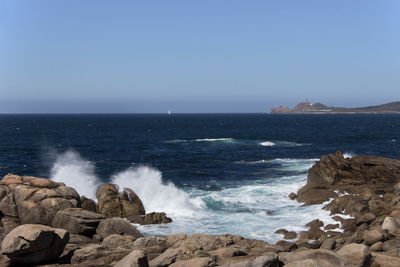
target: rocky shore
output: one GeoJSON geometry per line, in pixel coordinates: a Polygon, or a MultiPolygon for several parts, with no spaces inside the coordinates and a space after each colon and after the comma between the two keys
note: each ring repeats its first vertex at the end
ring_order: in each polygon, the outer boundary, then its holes
{"type": "Polygon", "coordinates": [[[129,188],[122,189],[112,184],[105,184],[99,187],[96,194],[97,201],[81,196],[71,187],[42,178],[7,174],[0,182],[0,239],[1,245],[0,266],[142,266],[160,267],[253,266],[400,266],[400,160],[371,156],[358,156],[345,159],[340,151],[335,154],[324,155],[308,172],[307,184],[297,192],[290,193],[289,197],[306,205],[326,203],[324,209],[329,211],[337,223],[324,225],[322,221],[314,220],[307,224],[308,230],[298,233],[280,229],[276,232],[283,235],[283,239],[275,244],[234,235],[179,234],[164,236],[143,236],[132,224],[153,224],[168,223],[172,221],[165,213],[146,213],[143,203],[135,193],[129,188]]]}

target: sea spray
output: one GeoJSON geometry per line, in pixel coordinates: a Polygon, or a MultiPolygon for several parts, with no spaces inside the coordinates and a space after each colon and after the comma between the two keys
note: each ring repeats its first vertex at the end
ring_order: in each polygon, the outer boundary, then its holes
{"type": "Polygon", "coordinates": [[[153,168],[146,166],[140,166],[135,168],[131,168],[116,174],[111,177],[111,183],[117,184],[121,188],[130,188],[137,194],[142,201],[147,212],[165,212],[170,216],[176,217],[177,216],[192,216],[195,211],[196,207],[195,203],[190,198],[188,194],[182,190],[178,189],[172,182],[163,183],[161,172],[153,168]]]}
{"type": "Polygon", "coordinates": [[[93,163],[87,160],[82,158],[78,153],[72,150],[69,150],[65,152],[57,155],[50,172],[50,178],[52,181],[65,183],[66,185],[74,188],[81,196],[83,195],[89,198],[96,199],[96,190],[100,183],[99,179],[96,176],[95,171],[95,167],[93,163]]]}

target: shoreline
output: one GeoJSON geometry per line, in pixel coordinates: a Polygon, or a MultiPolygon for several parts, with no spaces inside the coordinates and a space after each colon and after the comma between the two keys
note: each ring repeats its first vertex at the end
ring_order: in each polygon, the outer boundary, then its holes
{"type": "MultiPolygon", "coordinates": [[[[72,266],[78,264],[89,266],[248,266],[295,266],[354,266],[400,266],[400,160],[370,156],[357,156],[345,159],[340,151],[335,154],[324,155],[308,171],[307,183],[296,192],[291,193],[288,197],[305,205],[324,205],[323,209],[329,211],[333,219],[338,222],[326,225],[318,219],[310,221],[307,225],[308,230],[297,232],[279,229],[275,232],[283,235],[281,240],[272,245],[262,240],[244,238],[236,235],[178,234],[163,236],[144,236],[130,223],[149,224],[168,223],[172,221],[165,213],[146,213],[143,204],[135,192],[127,188],[120,192],[114,185],[106,184],[100,186],[96,192],[97,202],[79,195],[73,188],[46,179],[26,176],[6,175],[0,182],[0,212],[2,251],[0,262],[2,266],[16,266],[21,263],[35,262],[39,266],[72,266]],[[16,240],[24,236],[24,242],[35,237],[27,236],[27,232],[51,233],[58,237],[59,249],[51,255],[40,255],[33,253],[37,248],[30,251],[17,246],[16,240]],[[133,262],[137,265],[124,265],[133,262]]],[[[24,245],[34,247],[35,243],[33,240],[24,245]]]]}

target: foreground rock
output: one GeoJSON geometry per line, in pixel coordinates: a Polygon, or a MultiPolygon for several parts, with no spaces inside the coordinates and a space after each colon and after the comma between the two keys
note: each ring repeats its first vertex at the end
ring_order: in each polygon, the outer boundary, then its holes
{"type": "Polygon", "coordinates": [[[102,220],[105,219],[105,216],[80,208],[69,208],[62,210],[58,211],[52,221],[52,226],[58,228],[62,228],[68,230],[70,233],[92,237],[96,232],[97,227],[102,220]]]}
{"type": "Polygon", "coordinates": [[[134,226],[127,221],[121,218],[107,218],[109,219],[102,220],[98,226],[96,230],[96,232],[100,237],[102,239],[114,234],[124,235],[128,235],[134,237],[134,238],[138,238],[143,236],[134,226]]]}
{"type": "Polygon", "coordinates": [[[14,229],[2,240],[1,249],[2,253],[8,257],[12,264],[35,264],[52,261],[58,258],[62,253],[66,244],[69,240],[69,234],[66,230],[53,228],[47,226],[34,224],[25,224],[14,229]]]}
{"type": "Polygon", "coordinates": [[[9,220],[10,218],[19,224],[39,224],[50,225],[56,213],[60,210],[67,208],[80,207],[80,197],[76,191],[72,188],[60,183],[53,182],[47,179],[25,176],[20,176],[11,174],[7,174],[0,182],[0,211],[6,219],[3,220],[9,220]]]}

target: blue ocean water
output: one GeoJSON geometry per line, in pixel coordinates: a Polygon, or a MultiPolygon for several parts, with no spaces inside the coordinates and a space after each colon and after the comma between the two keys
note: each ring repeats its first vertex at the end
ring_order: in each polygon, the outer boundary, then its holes
{"type": "Polygon", "coordinates": [[[277,229],[302,230],[305,223],[317,217],[329,222],[332,218],[318,206],[303,207],[287,198],[288,193],[297,191],[305,183],[307,171],[321,155],[341,150],[348,156],[366,154],[400,158],[400,115],[279,115],[257,114],[192,114],[150,115],[0,115],[0,176],[11,173],[44,177],[63,182],[77,189],[79,193],[93,198],[96,187],[101,183],[111,182],[119,184],[121,188],[130,186],[142,199],[147,211],[166,211],[174,220],[173,224],[138,227],[144,234],[166,234],[182,232],[188,233],[197,232],[212,234],[231,233],[272,242],[281,237],[272,233],[277,229]]]}

